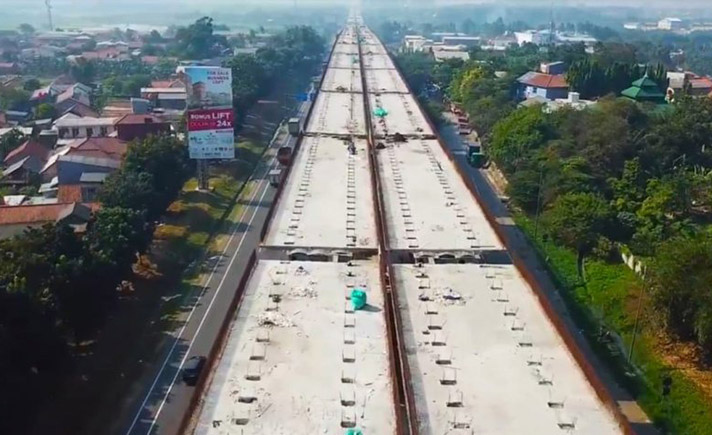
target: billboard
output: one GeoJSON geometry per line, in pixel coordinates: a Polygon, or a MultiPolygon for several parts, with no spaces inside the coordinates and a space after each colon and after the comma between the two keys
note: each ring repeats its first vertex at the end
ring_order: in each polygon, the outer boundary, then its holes
{"type": "Polygon", "coordinates": [[[208,108],[215,108],[222,107],[227,108],[232,107],[232,72],[230,68],[210,67],[200,67],[190,66],[183,68],[186,82],[187,104],[188,110],[208,108]]]}
{"type": "Polygon", "coordinates": [[[232,107],[232,72],[229,68],[188,66],[181,69],[185,76],[187,99],[187,113],[186,117],[190,158],[197,159],[229,159],[234,158],[234,113],[232,107]]]}

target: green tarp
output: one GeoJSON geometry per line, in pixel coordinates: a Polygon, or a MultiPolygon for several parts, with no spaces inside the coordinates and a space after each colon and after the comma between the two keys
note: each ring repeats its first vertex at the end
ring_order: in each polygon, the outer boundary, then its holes
{"type": "Polygon", "coordinates": [[[354,310],[358,310],[362,308],[366,305],[367,301],[367,297],[366,292],[361,289],[357,288],[352,291],[350,297],[352,305],[354,310]]]}
{"type": "Polygon", "coordinates": [[[377,107],[373,112],[375,116],[382,117],[386,116],[388,113],[386,110],[380,107],[377,107]]]}

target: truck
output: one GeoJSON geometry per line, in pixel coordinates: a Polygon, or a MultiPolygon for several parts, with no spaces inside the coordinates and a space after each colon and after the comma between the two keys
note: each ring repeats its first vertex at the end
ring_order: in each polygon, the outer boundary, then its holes
{"type": "Polygon", "coordinates": [[[298,117],[293,117],[288,120],[288,133],[294,137],[298,137],[301,135],[302,131],[302,126],[301,119],[298,117]]]}
{"type": "Polygon", "coordinates": [[[483,163],[484,163],[485,157],[482,152],[481,147],[479,143],[473,143],[475,144],[467,143],[467,160],[470,166],[477,168],[482,167],[483,163]]]}
{"type": "Polygon", "coordinates": [[[284,172],[281,168],[277,168],[269,171],[268,175],[268,179],[271,186],[276,187],[277,187],[281,184],[284,172]]]}

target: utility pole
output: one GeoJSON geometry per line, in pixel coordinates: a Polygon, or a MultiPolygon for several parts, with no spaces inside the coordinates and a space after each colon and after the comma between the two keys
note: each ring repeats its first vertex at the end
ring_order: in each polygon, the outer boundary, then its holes
{"type": "Polygon", "coordinates": [[[51,8],[52,10],[51,1],[52,0],[45,0],[45,4],[47,9],[49,27],[50,31],[54,31],[51,8]]]}
{"type": "Polygon", "coordinates": [[[541,201],[541,195],[543,180],[543,176],[544,170],[541,166],[539,174],[539,179],[537,197],[537,202],[535,218],[534,239],[536,241],[538,237],[538,230],[540,213],[541,201]]]}
{"type": "Polygon", "coordinates": [[[645,294],[646,286],[646,275],[644,271],[642,279],[643,281],[643,286],[640,293],[639,298],[634,325],[633,335],[632,336],[627,359],[629,363],[631,363],[636,339],[639,327],[639,323],[642,310],[643,298],[645,294]]]}

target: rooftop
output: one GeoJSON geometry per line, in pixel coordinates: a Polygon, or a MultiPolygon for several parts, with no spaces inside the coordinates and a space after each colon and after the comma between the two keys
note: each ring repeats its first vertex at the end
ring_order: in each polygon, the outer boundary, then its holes
{"type": "Polygon", "coordinates": [[[29,156],[33,156],[42,162],[46,161],[50,152],[48,148],[34,140],[30,139],[11,151],[5,156],[4,161],[6,163],[15,162],[29,156]]]}
{"type": "MultiPolygon", "coordinates": [[[[74,209],[73,204],[63,203],[57,203],[53,204],[26,205],[8,206],[0,206],[0,225],[39,224],[47,222],[53,222],[65,216],[74,209]]],[[[92,211],[98,209],[98,204],[87,204],[92,211]]]]}
{"type": "Polygon", "coordinates": [[[208,390],[195,433],[199,435],[238,433],[307,435],[344,432],[348,424],[355,424],[367,434],[393,434],[395,430],[395,416],[382,296],[377,262],[334,263],[314,262],[283,262],[262,260],[257,265],[248,284],[239,310],[230,332],[229,338],[208,390]],[[361,288],[367,292],[367,308],[354,311],[347,297],[354,288],[361,288]]]}
{"type": "Polygon", "coordinates": [[[118,118],[108,117],[99,118],[89,117],[62,117],[55,121],[55,128],[76,128],[83,127],[106,126],[113,126],[118,118]]]}
{"type": "Polygon", "coordinates": [[[377,243],[372,193],[370,186],[370,175],[366,141],[358,138],[355,143],[355,154],[350,154],[346,141],[328,137],[305,137],[276,210],[265,240],[265,245],[331,248],[347,247],[376,249],[377,243]]]}
{"type": "Polygon", "coordinates": [[[516,80],[519,82],[526,85],[541,88],[568,88],[569,86],[566,80],[565,75],[561,74],[557,75],[545,74],[537,72],[528,72],[516,80]]]}
{"type": "Polygon", "coordinates": [[[619,434],[620,430],[614,419],[597,399],[596,395],[544,312],[535,295],[512,265],[442,264],[417,267],[413,265],[395,265],[395,286],[398,292],[406,346],[421,433],[447,434],[456,423],[478,433],[550,435],[575,426],[575,433],[593,435],[619,434]]]}
{"type": "Polygon", "coordinates": [[[147,114],[127,114],[116,121],[116,126],[123,125],[128,125],[151,124],[158,124],[167,123],[159,117],[153,115],[147,114]]]}

